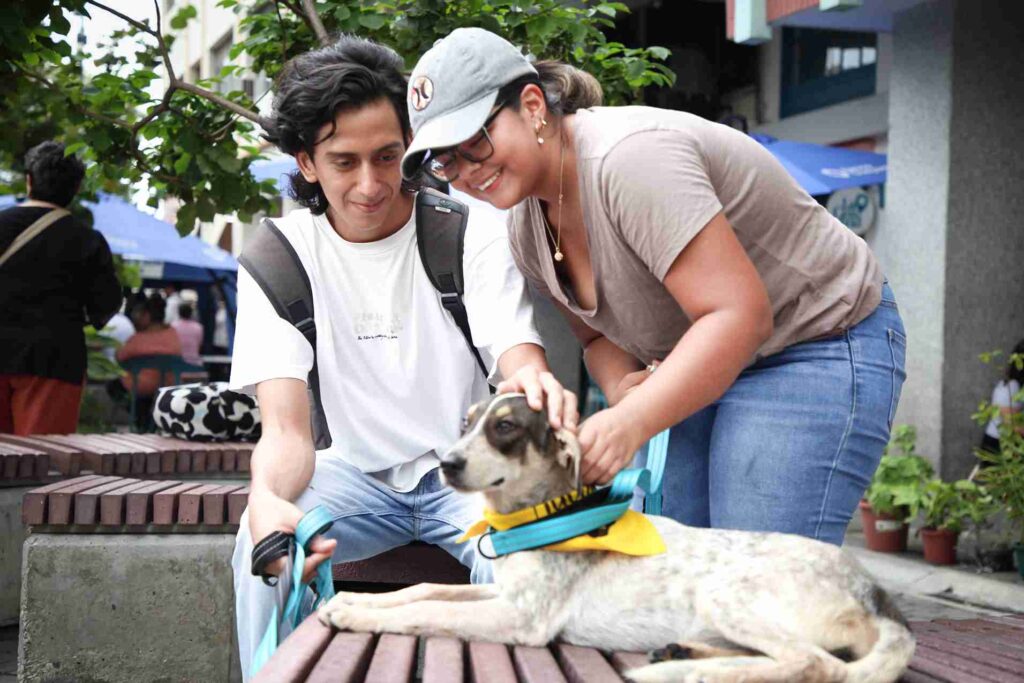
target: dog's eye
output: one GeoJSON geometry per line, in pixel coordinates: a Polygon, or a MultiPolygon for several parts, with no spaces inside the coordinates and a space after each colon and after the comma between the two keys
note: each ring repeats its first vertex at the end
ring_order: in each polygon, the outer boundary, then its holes
{"type": "Polygon", "coordinates": [[[517,425],[509,419],[503,419],[496,422],[494,426],[495,432],[500,435],[506,435],[517,429],[517,425]]]}

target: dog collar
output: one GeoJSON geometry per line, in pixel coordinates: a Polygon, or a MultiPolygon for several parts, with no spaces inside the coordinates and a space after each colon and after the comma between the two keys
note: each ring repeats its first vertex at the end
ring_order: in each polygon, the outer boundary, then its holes
{"type": "Polygon", "coordinates": [[[461,543],[479,535],[478,547],[484,536],[491,535],[495,557],[519,551],[539,548],[559,552],[608,551],[637,556],[657,555],[666,551],[663,540],[649,518],[628,508],[634,486],[640,486],[646,490],[649,485],[649,474],[644,470],[623,470],[612,487],[597,489],[588,487],[579,492],[575,491],[530,507],[505,514],[484,510],[484,519],[477,522],[460,538],[461,543]]]}

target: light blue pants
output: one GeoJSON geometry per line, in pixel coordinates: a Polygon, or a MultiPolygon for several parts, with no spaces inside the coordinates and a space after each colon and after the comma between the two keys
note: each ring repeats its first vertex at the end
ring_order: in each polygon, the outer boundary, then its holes
{"type": "Polygon", "coordinates": [[[748,367],[721,399],[672,428],[665,472],[663,514],[691,526],[788,532],[842,545],[844,531],[877,466],[889,436],[905,375],[906,336],[892,290],[885,284],[880,306],[867,318],[838,337],[793,345],[748,367]]]}
{"type": "MultiPolygon", "coordinates": [[[[459,494],[441,485],[436,469],[424,476],[414,490],[404,493],[397,492],[336,458],[318,458],[313,478],[308,489],[295,503],[304,512],[320,504],[326,507],[335,523],[326,535],[339,541],[332,562],[359,561],[416,540],[440,546],[470,570],[473,583],[492,582],[491,562],[477,555],[475,541],[459,544],[455,542],[481,515],[481,504],[478,498],[459,494]]],[[[290,588],[290,570],[284,573],[275,587],[266,586],[260,578],[251,574],[251,554],[253,546],[246,512],[242,517],[232,560],[240,660],[244,679],[248,680],[252,657],[265,631],[275,604],[281,614],[290,588]]],[[[289,626],[282,624],[279,637],[283,640],[291,630],[289,626]]]]}

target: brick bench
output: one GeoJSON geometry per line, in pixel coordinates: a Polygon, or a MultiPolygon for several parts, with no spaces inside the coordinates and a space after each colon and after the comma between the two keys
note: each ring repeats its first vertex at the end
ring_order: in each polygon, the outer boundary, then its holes
{"type": "MultiPolygon", "coordinates": [[[[419,643],[414,636],[361,634],[332,630],[311,616],[287,639],[255,678],[254,683],[356,683],[412,681],[415,671],[422,671],[420,682],[427,683],[621,683],[623,672],[647,663],[646,654],[625,652],[603,653],[594,649],[555,643],[547,648],[522,647],[480,642],[464,643],[454,638],[425,638],[419,643]]],[[[1024,677],[1024,615],[959,621],[945,620],[910,624],[919,642],[909,671],[900,679],[906,683],[961,683],[1020,682],[1024,677]]]]}
{"type": "MultiPolygon", "coordinates": [[[[105,475],[160,477],[187,475],[248,475],[253,444],[237,442],[201,443],[149,434],[73,434],[23,437],[0,435],[0,449],[29,449],[48,456],[54,461],[58,471],[65,476],[74,476],[84,471],[105,475]]],[[[6,456],[3,464],[7,466],[6,456]]]]}

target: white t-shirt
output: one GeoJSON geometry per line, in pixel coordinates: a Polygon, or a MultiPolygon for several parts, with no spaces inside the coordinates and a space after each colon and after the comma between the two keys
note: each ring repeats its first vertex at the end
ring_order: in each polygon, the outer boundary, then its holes
{"type": "MultiPolygon", "coordinates": [[[[317,357],[322,403],[334,443],[317,457],[337,457],[400,491],[411,490],[459,436],[461,422],[469,406],[488,395],[488,386],[458,327],[443,308],[419,258],[414,217],[394,235],[372,243],[350,243],[339,236],[324,216],[312,216],[308,210],[298,210],[275,222],[301,259],[311,282],[317,328],[317,357]]],[[[464,243],[465,304],[474,342],[494,376],[498,357],[519,343],[543,344],[534,326],[532,305],[524,281],[512,259],[502,217],[473,208],[464,243]]],[[[300,332],[279,316],[252,277],[241,267],[238,274],[238,311],[230,387],[253,394],[256,383],[275,378],[294,378],[306,381],[313,361],[312,349],[300,332]]]]}
{"type": "MultiPolygon", "coordinates": [[[[1020,383],[1015,380],[1006,381],[1000,380],[993,389],[991,400],[991,404],[1001,409],[1010,409],[1015,412],[1021,410],[1022,406],[1021,401],[1015,401],[1014,398],[1021,389],[1020,383]]],[[[986,427],[986,435],[998,439],[999,437],[999,428],[1002,423],[1002,417],[998,415],[991,419],[986,427]]]]}

